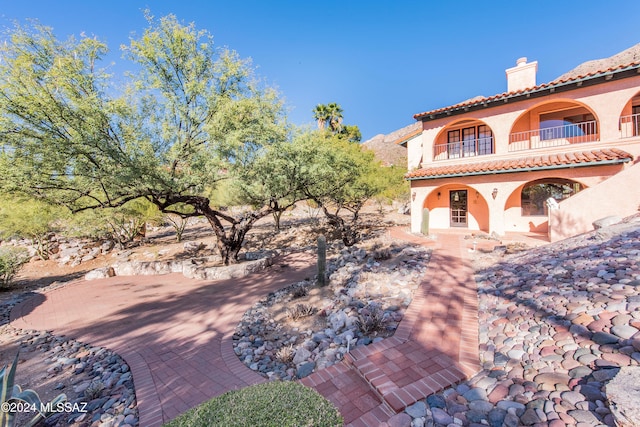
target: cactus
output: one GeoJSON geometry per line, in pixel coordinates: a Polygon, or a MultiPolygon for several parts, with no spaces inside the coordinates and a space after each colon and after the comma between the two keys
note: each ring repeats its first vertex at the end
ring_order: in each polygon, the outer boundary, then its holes
{"type": "Polygon", "coordinates": [[[424,235],[429,235],[429,210],[428,208],[424,208],[423,210],[421,228],[421,233],[424,235]]]}
{"type": "Polygon", "coordinates": [[[317,252],[318,258],[317,262],[318,272],[318,285],[322,287],[327,284],[326,271],[326,240],[325,236],[321,235],[317,239],[317,252]]]}
{"type": "MultiPolygon", "coordinates": [[[[30,389],[22,390],[20,386],[14,384],[14,380],[19,354],[18,352],[7,373],[7,365],[0,370],[0,403],[4,409],[6,403],[15,402],[19,401],[36,409],[37,413],[26,425],[26,427],[32,427],[42,420],[53,414],[53,412],[45,411],[44,408],[56,408],[60,403],[64,403],[67,399],[66,394],[60,394],[45,406],[36,392],[30,389]]],[[[16,413],[2,410],[0,410],[0,427],[14,427],[16,422],[16,413]]]]}

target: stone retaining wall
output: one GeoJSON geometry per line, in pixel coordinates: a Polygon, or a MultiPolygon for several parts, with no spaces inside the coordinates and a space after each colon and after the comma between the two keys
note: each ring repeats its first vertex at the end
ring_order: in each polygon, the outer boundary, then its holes
{"type": "Polygon", "coordinates": [[[273,257],[265,257],[258,259],[244,262],[227,266],[206,267],[195,264],[192,260],[180,261],[129,261],[117,263],[111,267],[106,267],[93,270],[85,275],[85,280],[90,280],[116,276],[147,275],[157,275],[173,273],[182,273],[185,277],[190,278],[204,280],[220,280],[234,278],[239,278],[260,270],[272,265],[273,257]]]}

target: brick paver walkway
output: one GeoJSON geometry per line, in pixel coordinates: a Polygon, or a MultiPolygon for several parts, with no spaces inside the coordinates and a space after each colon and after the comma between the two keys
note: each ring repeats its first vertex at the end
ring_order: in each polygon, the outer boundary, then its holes
{"type": "MultiPolygon", "coordinates": [[[[137,395],[141,427],[156,427],[210,398],[230,390],[266,381],[239,361],[232,348],[232,335],[244,312],[267,293],[313,275],[314,258],[296,253],[279,260],[275,268],[240,279],[212,282],[190,280],[181,275],[118,277],[88,282],[81,280],[32,298],[15,307],[11,314],[12,325],[19,328],[49,330],[92,344],[108,347],[122,356],[131,368],[137,395]]],[[[355,349],[342,362],[304,378],[302,383],[313,387],[338,406],[348,426],[383,426],[391,416],[420,399],[469,377],[479,369],[478,352],[477,296],[471,268],[465,258],[466,247],[460,234],[441,234],[436,243],[393,229],[391,236],[435,247],[427,274],[394,336],[372,345],[355,349]]]]}
{"type": "Polygon", "coordinates": [[[131,368],[137,396],[141,427],[155,427],[174,418],[182,412],[224,392],[265,381],[263,377],[248,369],[232,351],[232,334],[245,311],[268,293],[313,275],[315,259],[302,253],[283,257],[270,269],[244,278],[213,282],[190,280],[179,274],[152,276],[124,276],[92,281],[77,281],[26,301],[12,310],[10,323],[17,328],[53,331],[91,344],[107,347],[122,356],[131,368]]]}
{"type": "Polygon", "coordinates": [[[478,308],[477,291],[471,268],[465,253],[468,249],[463,242],[463,235],[451,233],[441,234],[435,242],[408,234],[397,228],[391,231],[392,237],[408,240],[434,248],[427,273],[394,336],[372,345],[353,349],[341,364],[313,374],[303,379],[302,383],[313,387],[339,407],[347,426],[384,426],[391,416],[421,399],[470,377],[480,370],[478,350],[478,308]]]}

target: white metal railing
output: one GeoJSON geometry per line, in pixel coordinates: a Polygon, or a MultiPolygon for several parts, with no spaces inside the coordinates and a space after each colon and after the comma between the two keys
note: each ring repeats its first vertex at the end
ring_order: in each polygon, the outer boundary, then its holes
{"type": "Polygon", "coordinates": [[[434,145],[434,160],[442,160],[465,157],[470,157],[482,155],[493,154],[494,152],[493,137],[483,137],[483,138],[438,144],[434,145]]]}
{"type": "Polygon", "coordinates": [[[510,152],[547,147],[553,147],[557,146],[598,141],[599,136],[597,130],[597,123],[595,120],[577,123],[513,133],[510,134],[508,151],[510,152]]]}
{"type": "Polygon", "coordinates": [[[621,138],[627,138],[636,136],[640,136],[640,114],[634,114],[627,116],[622,116],[620,119],[620,126],[621,138]]]}

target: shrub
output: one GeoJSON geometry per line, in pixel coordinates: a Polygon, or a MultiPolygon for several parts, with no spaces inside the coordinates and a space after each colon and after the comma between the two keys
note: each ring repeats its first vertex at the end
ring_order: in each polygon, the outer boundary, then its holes
{"type": "Polygon", "coordinates": [[[391,258],[391,252],[390,248],[379,248],[381,249],[376,249],[373,253],[373,258],[377,261],[387,260],[391,258]]]}
{"type": "Polygon", "coordinates": [[[100,397],[105,387],[101,380],[96,381],[92,381],[90,385],[85,389],[84,393],[84,397],[89,401],[100,397]]]}
{"type": "Polygon", "coordinates": [[[0,288],[8,288],[10,285],[13,278],[17,273],[23,264],[27,262],[29,258],[27,251],[23,248],[7,247],[3,248],[0,248],[0,288]]]}
{"type": "Polygon", "coordinates": [[[294,345],[288,345],[283,347],[282,347],[276,351],[275,355],[276,359],[285,364],[290,362],[293,360],[295,353],[293,346],[294,345]]]}
{"type": "Polygon", "coordinates": [[[293,288],[291,292],[291,296],[295,299],[296,298],[300,298],[305,296],[308,294],[308,290],[305,286],[301,285],[298,285],[293,288]]]}
{"type": "Polygon", "coordinates": [[[112,209],[96,210],[85,211],[75,215],[68,221],[66,235],[99,239],[108,238],[117,243],[120,248],[125,247],[139,237],[144,237],[147,224],[160,224],[162,219],[161,215],[155,206],[145,200],[140,199],[131,201],[120,207],[112,209]]]}
{"type": "Polygon", "coordinates": [[[10,196],[3,193],[3,203],[0,207],[0,236],[7,238],[12,237],[18,237],[30,239],[32,240],[38,256],[45,260],[49,258],[50,253],[49,240],[50,233],[59,231],[62,219],[66,216],[67,212],[63,208],[56,206],[37,200],[32,200],[10,196]]]}
{"type": "Polygon", "coordinates": [[[307,304],[298,304],[292,308],[287,309],[287,317],[295,321],[305,317],[308,317],[312,315],[317,311],[315,307],[307,304]]]}
{"type": "Polygon", "coordinates": [[[253,426],[278,427],[308,426],[319,427],[342,426],[344,421],[335,407],[314,390],[294,382],[283,382],[275,381],[256,385],[241,389],[228,392],[188,411],[164,426],[167,427],[205,427],[214,426],[237,427],[253,426]]]}
{"type": "Polygon", "coordinates": [[[383,330],[385,326],[384,311],[376,304],[371,303],[361,311],[358,316],[357,324],[360,330],[366,335],[372,334],[383,330]]]}
{"type": "Polygon", "coordinates": [[[163,217],[165,222],[171,226],[174,230],[176,234],[176,241],[181,242],[185,230],[189,222],[189,218],[185,218],[175,214],[167,214],[163,217]]]}

